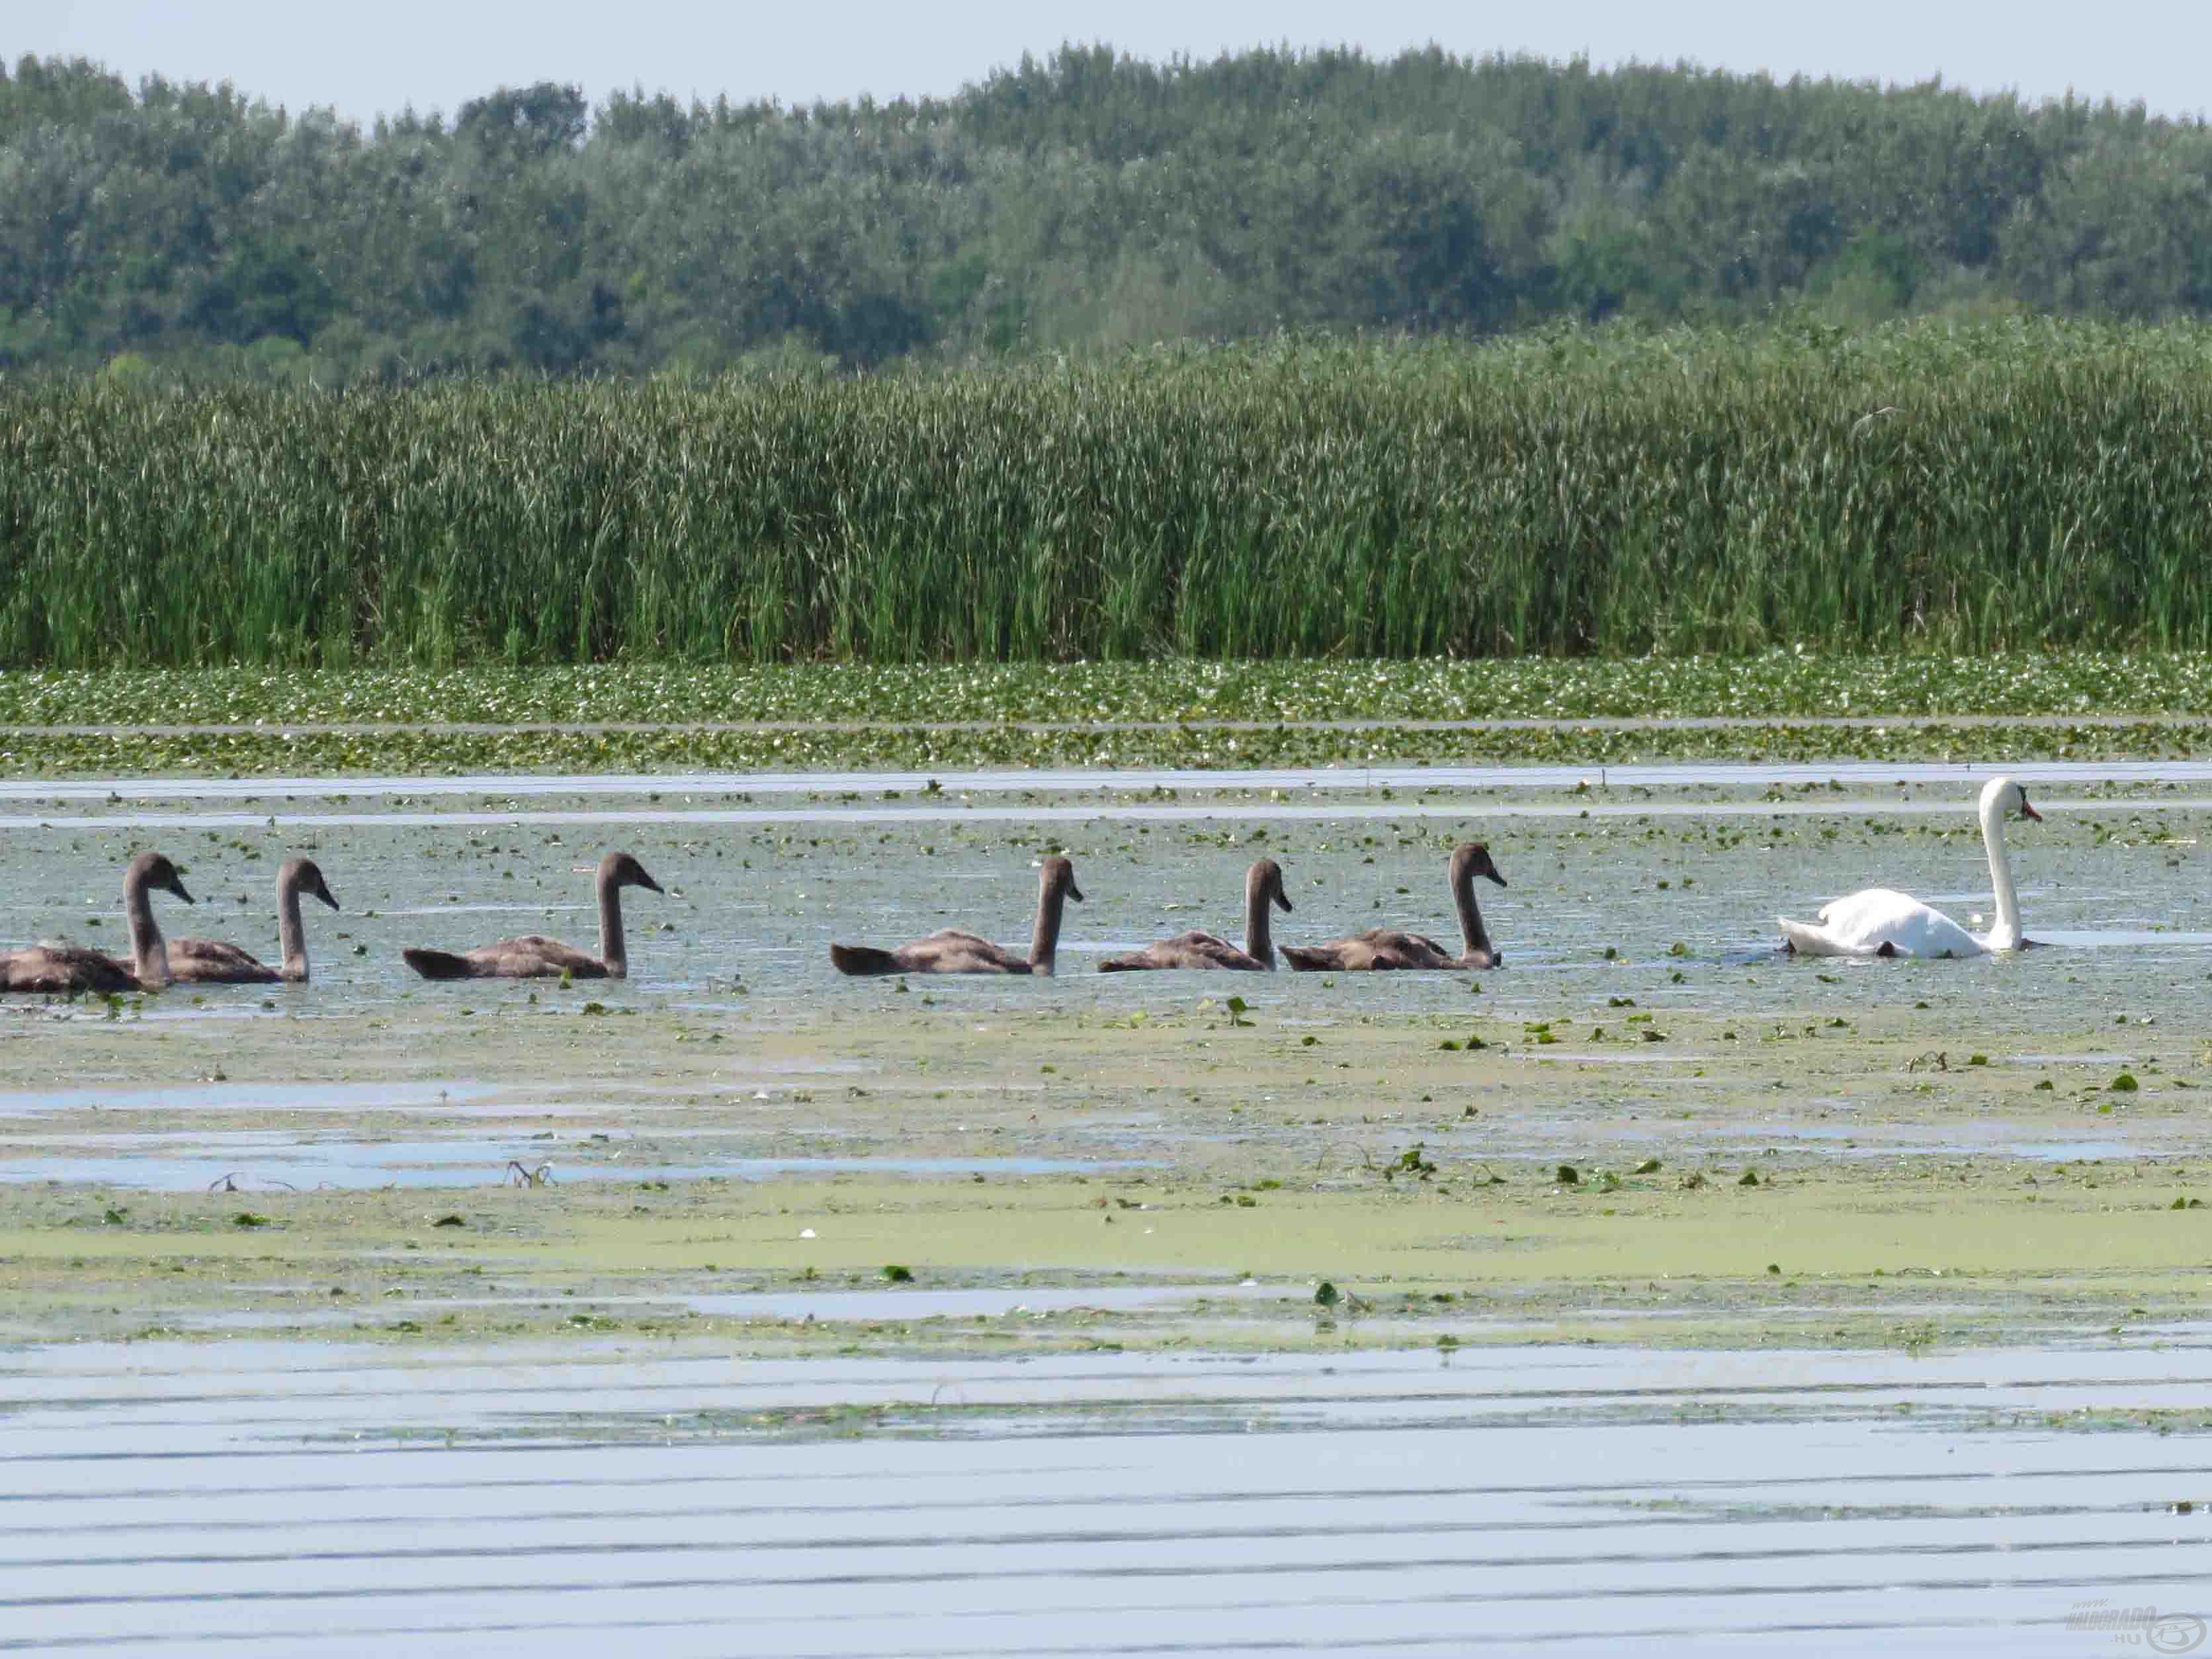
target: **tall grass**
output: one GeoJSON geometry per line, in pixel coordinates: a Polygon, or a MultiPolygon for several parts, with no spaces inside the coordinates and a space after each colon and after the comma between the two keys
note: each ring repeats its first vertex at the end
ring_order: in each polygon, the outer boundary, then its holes
{"type": "Polygon", "coordinates": [[[9,665],[787,660],[1747,652],[1790,641],[1841,650],[2212,647],[2212,330],[2035,324],[1950,331],[1924,324],[1852,337],[1820,330],[1527,336],[1494,345],[1291,343],[1113,361],[848,378],[804,374],[723,380],[454,382],[339,395],[261,388],[174,392],[72,378],[0,383],[0,662],[9,665]]]}

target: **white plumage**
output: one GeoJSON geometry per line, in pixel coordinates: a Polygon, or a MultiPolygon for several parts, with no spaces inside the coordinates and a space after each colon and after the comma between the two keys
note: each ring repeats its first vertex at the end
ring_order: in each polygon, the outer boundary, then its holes
{"type": "Polygon", "coordinates": [[[1813,956],[1963,957],[2019,948],[2027,943],[2021,935],[2018,902],[2004,848],[2003,822],[2012,812],[2040,820],[2019,783],[2001,776],[1985,784],[1979,799],[1979,817],[1989,860],[1997,919],[1987,934],[1975,935],[1948,916],[1909,895],[1887,888],[1868,889],[1832,901],[1820,909],[1816,925],[1778,917],[1787,950],[1813,956]]]}

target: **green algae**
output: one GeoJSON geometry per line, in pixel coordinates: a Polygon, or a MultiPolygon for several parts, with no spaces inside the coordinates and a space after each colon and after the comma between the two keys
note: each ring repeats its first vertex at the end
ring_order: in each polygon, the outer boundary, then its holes
{"type": "MultiPolygon", "coordinates": [[[[1713,1017],[1673,1016],[1673,1038],[1697,1063],[1632,1099],[1580,1062],[1504,1039],[1475,1053],[1439,1051],[1431,1019],[1383,1017],[1331,1035],[1364,1085],[1297,1095],[1310,1051],[1267,1009],[1249,1032],[1194,1015],[1164,1014],[1136,1026],[1048,1015],[988,1022],[927,1010],[856,1024],[830,1018],[763,1035],[720,1015],[757,1060],[809,1059],[855,1067],[851,1087],[791,1091],[763,1107],[665,1018],[567,1023],[556,1053],[521,1021],[467,1032],[444,1013],[319,1018],[306,1048],[293,1021],[205,1022],[160,1034],[104,1022],[48,1026],[35,1061],[19,1043],[0,1048],[0,1087],[26,1088],[29,1066],[137,1081],[219,1061],[234,1079],[288,1068],[305,1089],[368,1043],[394,1084],[455,1073],[561,1077],[597,1103],[585,1126],[561,1119],[549,1185],[509,1186],[489,1158],[477,1185],[336,1191],[161,1192],[62,1182],[0,1185],[0,1275],[12,1338],[283,1333],[375,1343],[600,1333],[718,1337],[758,1352],[1203,1346],[1257,1349],[1553,1340],[1694,1345],[2002,1343],[2195,1311],[2212,1240],[2203,1212],[2172,1210],[2176,1189],[2212,1186],[2190,1146],[2193,1107],[2150,1094],[2130,1105],[2143,1157],[2056,1162],[2028,1144],[2083,1132],[2082,1102],[2033,1090],[2048,1062],[2020,1063],[1992,1040],[1992,1063],[1921,1084],[1913,1062],[1956,1030],[1957,1013],[1871,1012],[1847,1041],[1776,1036],[1731,1046],[1713,1017]],[[679,1120],[697,1159],[763,1140],[854,1146],[884,1167],[809,1178],[562,1181],[560,1170],[601,1133],[635,1158],[679,1120]],[[886,1288],[884,1262],[907,1267],[913,1287],[1182,1285],[1188,1297],[1140,1312],[1067,1309],[1015,1319],[838,1318],[836,1295],[886,1288]],[[1788,1069],[1808,1096],[1851,1102],[1856,1134],[1897,1142],[1887,1156],[1792,1137],[1774,1118],[1776,1048],[1794,1042],[1788,1069]],[[1083,1176],[983,1174],[1004,1151],[1080,1158],[1125,1134],[1133,1105],[1152,1167],[1083,1176]],[[745,1317],[729,1297],[793,1290],[822,1294],[821,1317],[745,1317]],[[1054,1098],[991,1085],[1042,1043],[1055,1054],[1054,1098]],[[1310,1285],[1326,1278],[1358,1298],[1317,1329],[1310,1285]],[[974,1172],[898,1173],[898,1158],[975,1158],[974,1172]],[[1960,1123],[2002,1132],[1972,1152],[1939,1146],[1960,1123]],[[1553,1178],[1566,1144],[1586,1175],[1571,1188],[1553,1178]],[[1258,1303],[1209,1300],[1250,1279],[1258,1303]],[[1410,1144],[1429,1174],[1398,1179],[1410,1144]],[[266,1224],[239,1228],[242,1202],[266,1224]]],[[[313,1131],[360,1137],[475,1133],[482,1101],[391,1116],[371,1110],[313,1131]]],[[[132,1129],[210,1115],[233,1130],[284,1124],[284,1110],[253,1103],[131,1116],[132,1129]]],[[[40,1134],[96,1141],[117,1115],[91,1104],[39,1115],[40,1134]]],[[[2195,1042],[2179,1031],[2147,1039],[2145,1067],[2193,1065],[2195,1042]]],[[[2090,1054],[2103,1032],[2086,1026],[2060,1041],[2090,1054]]]]}

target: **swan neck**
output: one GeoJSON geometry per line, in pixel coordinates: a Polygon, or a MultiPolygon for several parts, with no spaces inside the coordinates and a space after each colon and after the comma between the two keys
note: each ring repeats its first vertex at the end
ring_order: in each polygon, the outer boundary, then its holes
{"type": "Polygon", "coordinates": [[[278,896],[281,972],[286,981],[305,982],[311,977],[300,906],[299,880],[296,872],[288,871],[279,877],[278,896]]]}
{"type": "Polygon", "coordinates": [[[170,977],[166,943],[155,921],[147,885],[141,873],[134,870],[126,874],[125,884],[127,923],[132,953],[133,969],[143,985],[152,988],[166,984],[170,977]]]}
{"type": "Polygon", "coordinates": [[[1474,894],[1474,873],[1470,868],[1460,873],[1455,894],[1462,937],[1462,957],[1490,953],[1491,945],[1474,894]]]}
{"type": "Polygon", "coordinates": [[[597,897],[599,914],[600,955],[610,978],[627,978],[625,933],[618,884],[612,872],[600,872],[597,881],[597,897]]]}
{"type": "Polygon", "coordinates": [[[1996,915],[1996,925],[1990,937],[1997,948],[2008,948],[2017,944],[2021,933],[2018,895],[2011,875],[2004,840],[2004,814],[2000,805],[1992,800],[1982,812],[1982,828],[1989,863],[1996,915]]]}
{"type": "Polygon", "coordinates": [[[1048,880],[1042,884],[1029,960],[1033,975],[1049,976],[1054,973],[1057,944],[1061,927],[1066,895],[1062,888],[1048,880]]]}
{"type": "Polygon", "coordinates": [[[1271,893],[1264,884],[1255,883],[1248,885],[1245,949],[1248,954],[1272,969],[1275,967],[1275,955],[1272,939],[1271,893]]]}

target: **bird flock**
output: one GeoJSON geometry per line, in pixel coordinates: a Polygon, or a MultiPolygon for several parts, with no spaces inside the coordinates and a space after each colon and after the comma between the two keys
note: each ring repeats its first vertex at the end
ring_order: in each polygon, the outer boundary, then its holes
{"type": "MultiPolygon", "coordinates": [[[[300,908],[303,894],[340,908],[314,861],[293,858],[281,866],[276,882],[280,964],[271,969],[238,945],[191,938],[165,939],[152,909],[156,891],[193,903],[173,861],[156,851],[131,860],[123,881],[131,958],[127,962],[73,943],[44,943],[0,953],[0,992],[46,994],[156,990],[173,983],[301,983],[311,975],[300,908]]],[[[1419,933],[1380,927],[1310,945],[1275,945],[1273,912],[1294,913],[1279,864],[1265,857],[1248,869],[1243,945],[1202,931],[1188,932],[1098,963],[1102,972],[1196,969],[1271,972],[1279,957],[1296,971],[1447,971],[1502,968],[1504,958],[1491,940],[1474,895],[1477,878],[1507,886],[1485,844],[1466,842],[1451,852],[1446,874],[1462,935],[1457,951],[1419,933]]],[[[2040,818],[2017,781],[2000,776],[1983,787],[1978,806],[1998,917],[1990,932],[1977,935],[1923,902],[1890,888],[1869,888],[1827,902],[1812,924],[1778,917],[1785,951],[1817,956],[1963,957],[2027,946],[2002,831],[2008,817],[2040,818]]],[[[601,937],[596,955],[543,935],[525,935],[460,951],[410,946],[401,953],[408,966],[428,981],[489,978],[625,978],[629,970],[620,890],[665,890],[631,853],[615,850],[599,860],[594,878],[601,937]]],[[[1030,948],[1022,956],[975,933],[950,927],[896,947],[832,944],[831,962],[844,975],[965,974],[1053,975],[1066,902],[1084,901],[1071,860],[1055,854],[1042,860],[1030,948]]]]}

